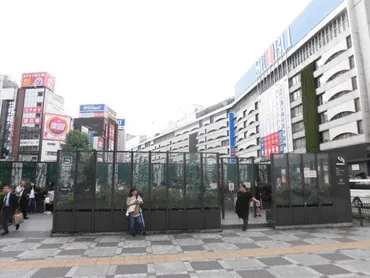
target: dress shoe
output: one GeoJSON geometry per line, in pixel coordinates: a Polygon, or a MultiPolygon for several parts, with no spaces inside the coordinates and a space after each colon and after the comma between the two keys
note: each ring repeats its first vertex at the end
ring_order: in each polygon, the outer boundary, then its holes
{"type": "Polygon", "coordinates": [[[24,219],[29,219],[29,217],[25,217],[24,219]]]}
{"type": "Polygon", "coordinates": [[[9,233],[7,230],[5,233],[5,231],[1,233],[1,236],[3,236],[9,233]]]}
{"type": "Polygon", "coordinates": [[[20,226],[19,224],[15,226],[16,228],[16,230],[18,230],[20,226]]]}

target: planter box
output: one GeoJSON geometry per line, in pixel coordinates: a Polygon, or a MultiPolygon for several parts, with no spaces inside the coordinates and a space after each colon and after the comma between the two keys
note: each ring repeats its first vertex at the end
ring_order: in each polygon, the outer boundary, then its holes
{"type": "Polygon", "coordinates": [[[321,222],[321,208],[319,207],[306,207],[306,224],[309,225],[320,224],[321,222]]]}
{"type": "Polygon", "coordinates": [[[292,225],[302,225],[306,224],[305,209],[305,207],[293,207],[291,208],[292,212],[292,225]]]}
{"type": "Polygon", "coordinates": [[[275,217],[276,221],[275,226],[286,226],[293,225],[293,221],[292,210],[291,208],[276,208],[275,214],[276,213],[275,217]]]}
{"type": "Polygon", "coordinates": [[[54,233],[65,232],[73,232],[73,212],[71,211],[57,211],[54,216],[53,219],[53,220],[55,223],[55,230],[53,231],[54,233]]]}
{"type": "Polygon", "coordinates": [[[320,219],[321,224],[334,223],[334,210],[333,206],[322,206],[321,209],[320,219]]]}
{"type": "Polygon", "coordinates": [[[92,229],[92,212],[90,211],[76,211],[75,227],[75,231],[78,232],[93,232],[92,229]]]}
{"type": "Polygon", "coordinates": [[[169,210],[168,213],[168,230],[185,230],[185,210],[169,210]]]}
{"type": "Polygon", "coordinates": [[[202,210],[200,209],[187,209],[186,212],[186,218],[187,230],[201,230],[202,228],[202,210]]]}
{"type": "Polygon", "coordinates": [[[128,231],[128,218],[126,215],[126,211],[124,210],[117,210],[112,213],[114,213],[113,218],[113,232],[121,232],[128,231]]]}
{"type": "Polygon", "coordinates": [[[209,209],[204,209],[203,221],[204,227],[203,225],[203,229],[220,229],[221,227],[221,223],[220,210],[217,208],[207,208],[209,209]]]}
{"type": "Polygon", "coordinates": [[[110,230],[111,216],[111,212],[109,211],[96,211],[95,209],[95,215],[94,213],[95,220],[94,218],[95,222],[94,224],[95,226],[95,232],[109,232],[110,230]]]}
{"type": "MultiPolygon", "coordinates": [[[[167,214],[166,210],[151,210],[150,213],[150,221],[149,225],[146,224],[147,227],[150,227],[150,231],[166,231],[166,218],[167,214]]],[[[145,220],[149,218],[145,218],[145,214],[144,213],[144,218],[145,220]]]]}

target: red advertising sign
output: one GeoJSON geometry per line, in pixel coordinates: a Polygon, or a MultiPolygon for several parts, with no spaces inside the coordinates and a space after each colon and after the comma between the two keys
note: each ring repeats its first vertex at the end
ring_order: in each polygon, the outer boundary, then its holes
{"type": "Polygon", "coordinates": [[[43,135],[43,139],[45,140],[58,141],[65,141],[66,134],[69,132],[71,124],[71,117],[63,115],[52,114],[46,113],[45,115],[44,113],[43,135]]]}
{"type": "Polygon", "coordinates": [[[46,87],[51,90],[54,91],[55,85],[55,78],[49,74],[45,72],[40,72],[36,73],[26,73],[22,74],[22,78],[21,85],[22,88],[33,87],[46,87]]]}
{"type": "Polygon", "coordinates": [[[25,107],[24,109],[24,113],[42,113],[42,107],[25,107]]]}
{"type": "Polygon", "coordinates": [[[22,123],[25,124],[40,124],[41,122],[41,118],[23,118],[22,123]]]}

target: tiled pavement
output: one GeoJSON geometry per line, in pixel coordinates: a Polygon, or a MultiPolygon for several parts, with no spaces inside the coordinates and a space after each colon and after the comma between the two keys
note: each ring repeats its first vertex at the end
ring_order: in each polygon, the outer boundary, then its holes
{"type": "Polygon", "coordinates": [[[209,233],[166,235],[153,235],[134,239],[125,235],[121,236],[47,237],[33,233],[24,237],[16,237],[16,231],[12,236],[0,238],[0,277],[30,277],[34,278],[69,277],[175,277],[230,277],[269,278],[280,277],[284,278],[313,277],[370,277],[370,227],[356,228],[276,231],[267,229],[242,232],[238,230],[226,230],[221,233],[209,233]]]}

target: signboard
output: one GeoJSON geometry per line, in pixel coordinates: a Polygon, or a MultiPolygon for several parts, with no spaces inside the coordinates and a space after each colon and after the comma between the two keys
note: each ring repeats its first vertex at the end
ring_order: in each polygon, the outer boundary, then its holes
{"type": "Polygon", "coordinates": [[[118,119],[116,120],[118,127],[119,131],[120,130],[124,129],[125,125],[125,119],[118,119]]]}
{"type": "Polygon", "coordinates": [[[23,118],[22,120],[22,124],[24,125],[33,124],[40,124],[41,122],[41,118],[23,118]]]}
{"type": "Polygon", "coordinates": [[[82,118],[104,118],[106,117],[106,113],[102,112],[97,112],[93,113],[79,113],[79,117],[82,118]]]}
{"type": "Polygon", "coordinates": [[[260,135],[261,157],[270,157],[271,154],[281,154],[293,151],[293,144],[291,126],[291,115],[289,93],[289,86],[287,77],[284,77],[265,92],[258,96],[258,103],[260,112],[260,135]]]}
{"type": "Polygon", "coordinates": [[[272,44],[258,60],[237,83],[235,86],[235,95],[238,96],[242,94],[250,88],[254,82],[256,82],[259,76],[271,66],[291,48],[295,46],[311,31],[335,9],[345,1],[343,0],[312,0],[309,4],[295,19],[291,24],[272,44]]]}
{"type": "Polygon", "coordinates": [[[351,167],[352,171],[359,171],[360,169],[360,165],[358,164],[352,164],[351,167]]]}
{"type": "Polygon", "coordinates": [[[235,164],[236,162],[236,158],[235,160],[236,155],[235,150],[235,145],[234,122],[234,113],[230,112],[228,115],[229,119],[229,139],[230,157],[230,162],[231,164],[235,164]]]}
{"type": "Polygon", "coordinates": [[[110,124],[109,127],[109,151],[113,151],[114,150],[114,146],[115,132],[115,126],[112,124],[110,124]]]}
{"type": "Polygon", "coordinates": [[[108,118],[112,119],[114,122],[116,120],[116,116],[117,116],[116,112],[109,108],[108,109],[108,118]]]}
{"type": "Polygon", "coordinates": [[[20,146],[39,146],[39,140],[37,139],[21,139],[20,142],[20,146]]]}
{"type": "Polygon", "coordinates": [[[83,104],[85,105],[80,105],[79,113],[91,113],[102,112],[104,115],[104,112],[108,112],[108,107],[104,104],[83,104]]]}
{"type": "Polygon", "coordinates": [[[45,140],[60,141],[65,141],[66,135],[69,132],[71,124],[71,117],[63,115],[61,115],[45,113],[44,115],[43,134],[43,139],[45,140]]]}
{"type": "Polygon", "coordinates": [[[25,107],[23,111],[25,113],[42,113],[42,109],[43,111],[42,107],[25,107]]]}
{"type": "Polygon", "coordinates": [[[45,72],[38,72],[36,73],[26,73],[22,74],[21,86],[22,88],[37,87],[46,87],[51,90],[54,91],[55,87],[55,78],[49,74],[45,72]]]}

